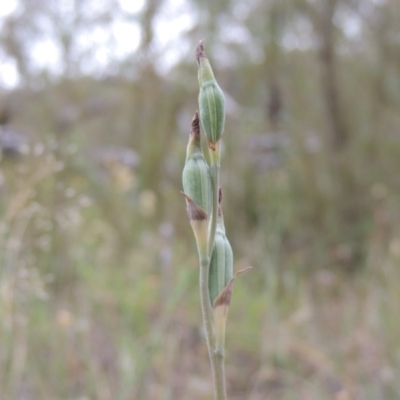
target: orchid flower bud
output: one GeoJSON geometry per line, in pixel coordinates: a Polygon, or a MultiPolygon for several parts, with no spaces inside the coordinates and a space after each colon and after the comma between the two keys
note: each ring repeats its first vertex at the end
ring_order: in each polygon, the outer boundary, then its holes
{"type": "Polygon", "coordinates": [[[212,68],[204,50],[203,43],[204,42],[200,41],[197,49],[198,75],[200,89],[198,98],[200,117],[205,133],[207,137],[209,146],[211,150],[215,150],[217,144],[220,139],[224,129],[225,119],[225,99],[223,91],[219,86],[214,76],[212,68]]]}

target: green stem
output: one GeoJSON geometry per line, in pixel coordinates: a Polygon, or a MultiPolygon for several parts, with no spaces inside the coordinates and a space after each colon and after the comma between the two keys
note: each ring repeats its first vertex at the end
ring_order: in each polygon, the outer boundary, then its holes
{"type": "Polygon", "coordinates": [[[211,152],[211,164],[210,169],[212,184],[213,194],[211,224],[209,235],[209,241],[208,246],[209,256],[211,256],[212,251],[214,242],[217,222],[218,203],[219,191],[219,171],[220,169],[219,144],[217,144],[216,150],[211,152]]]}
{"type": "Polygon", "coordinates": [[[225,400],[227,399],[225,379],[224,356],[223,352],[220,353],[215,351],[213,353],[213,358],[216,365],[216,372],[214,376],[215,392],[215,398],[219,400],[225,400]]]}
{"type": "Polygon", "coordinates": [[[215,400],[226,400],[226,390],[224,364],[224,356],[223,351],[217,351],[215,333],[213,329],[214,322],[213,318],[213,314],[210,302],[209,287],[209,267],[215,236],[217,220],[219,189],[219,176],[220,164],[219,143],[217,143],[215,151],[211,151],[211,164],[210,168],[213,190],[213,196],[211,222],[208,245],[208,257],[202,257],[200,260],[200,293],[204,327],[205,327],[208,351],[213,374],[214,392],[214,396],[215,400]]]}
{"type": "Polygon", "coordinates": [[[226,400],[225,372],[224,369],[224,357],[222,353],[215,351],[216,344],[215,335],[213,331],[213,315],[210,302],[208,281],[210,257],[202,257],[200,260],[200,275],[199,279],[200,287],[200,298],[203,320],[205,330],[207,346],[212,370],[214,387],[214,400],[226,400]]]}

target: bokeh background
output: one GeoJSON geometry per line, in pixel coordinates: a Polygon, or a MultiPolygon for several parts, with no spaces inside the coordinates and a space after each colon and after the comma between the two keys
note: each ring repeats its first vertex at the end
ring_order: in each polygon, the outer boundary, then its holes
{"type": "Polygon", "coordinates": [[[227,230],[234,251],[236,271],[252,264],[253,269],[236,281],[227,332],[227,376],[229,399],[266,400],[363,400],[400,399],[400,3],[396,0],[34,0],[9,0],[0,7],[0,149],[0,399],[53,400],[211,399],[212,388],[198,297],[197,254],[181,193],[181,177],[191,118],[197,107],[198,82],[194,48],[201,38],[227,100],[227,117],[222,164],[223,205],[227,230]]]}

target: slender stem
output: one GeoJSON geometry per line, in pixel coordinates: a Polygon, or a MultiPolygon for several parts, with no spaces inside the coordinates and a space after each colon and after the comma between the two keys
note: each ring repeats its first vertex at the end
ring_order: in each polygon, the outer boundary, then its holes
{"type": "Polygon", "coordinates": [[[211,308],[208,282],[209,278],[209,268],[213,245],[214,243],[217,220],[218,203],[219,181],[220,158],[219,149],[219,144],[217,144],[216,149],[211,152],[211,166],[210,166],[213,191],[213,199],[211,221],[211,225],[209,233],[208,250],[208,257],[204,257],[200,258],[200,294],[203,319],[206,335],[207,344],[210,361],[212,369],[214,388],[214,396],[215,400],[226,400],[226,387],[225,382],[224,359],[223,351],[216,351],[216,342],[215,333],[213,329],[214,322],[212,308],[211,308]]]}
{"type": "Polygon", "coordinates": [[[209,236],[209,240],[208,247],[209,255],[210,257],[212,252],[215,236],[216,227],[217,221],[218,203],[219,181],[220,160],[219,151],[219,143],[216,143],[216,151],[211,151],[211,164],[210,169],[212,184],[213,194],[212,209],[211,222],[211,226],[209,236]]]}
{"type": "Polygon", "coordinates": [[[222,352],[218,352],[214,351],[213,353],[213,357],[215,361],[216,367],[216,372],[214,376],[214,383],[216,387],[216,399],[221,400],[226,400],[227,398],[226,389],[225,376],[224,357],[224,353],[222,352]]]}
{"type": "Polygon", "coordinates": [[[215,352],[216,341],[215,340],[215,335],[213,331],[213,315],[209,298],[209,290],[208,281],[210,257],[204,257],[200,259],[200,276],[199,280],[200,286],[200,298],[203,320],[205,330],[207,346],[212,370],[214,387],[214,400],[226,400],[225,372],[224,371],[224,358],[223,354],[219,352],[215,352]]]}

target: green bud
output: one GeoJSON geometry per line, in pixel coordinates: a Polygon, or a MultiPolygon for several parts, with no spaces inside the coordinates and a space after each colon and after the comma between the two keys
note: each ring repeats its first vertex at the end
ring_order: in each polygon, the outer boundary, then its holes
{"type": "Polygon", "coordinates": [[[192,126],[187,151],[186,160],[182,175],[184,193],[192,198],[194,202],[206,211],[207,215],[210,215],[212,204],[212,184],[209,166],[208,166],[201,148],[199,118],[197,110],[192,120],[192,126]]]}
{"type": "Polygon", "coordinates": [[[200,117],[206,136],[207,136],[210,149],[214,150],[217,143],[221,137],[224,129],[225,119],[225,98],[222,90],[219,86],[215,78],[209,61],[204,51],[203,42],[200,40],[197,50],[197,59],[199,67],[198,72],[198,76],[200,89],[198,97],[200,117]]]}
{"type": "MultiPolygon", "coordinates": [[[[219,205],[218,212],[218,217],[213,249],[212,249],[209,273],[209,285],[210,299],[211,305],[226,286],[233,276],[233,254],[231,246],[225,234],[225,230],[222,212],[220,203],[219,205]]],[[[221,192],[220,190],[219,201],[221,201],[221,192]]]]}

